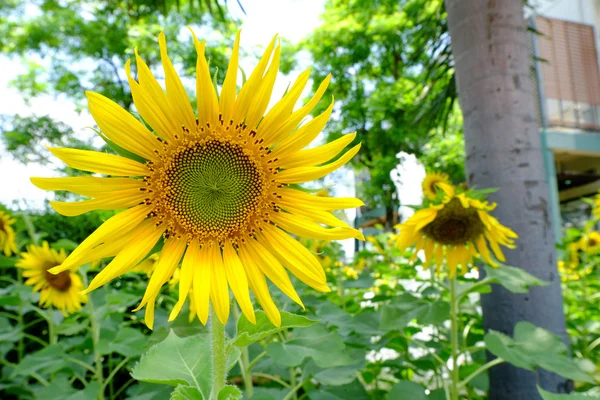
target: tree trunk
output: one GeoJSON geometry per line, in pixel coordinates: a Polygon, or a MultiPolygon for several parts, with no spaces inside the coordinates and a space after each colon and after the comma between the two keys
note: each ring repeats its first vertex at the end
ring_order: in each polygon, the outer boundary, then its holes
{"type": "MultiPolygon", "coordinates": [[[[491,294],[482,296],[484,327],[512,335],[514,325],[523,319],[560,335],[567,344],[562,298],[555,257],[554,239],[548,201],[548,186],[546,181],[534,89],[530,73],[531,56],[526,22],[523,17],[523,0],[445,0],[455,65],[457,86],[464,122],[468,183],[479,188],[499,187],[500,191],[489,197],[498,204],[495,214],[502,223],[518,232],[517,248],[506,252],[508,265],[519,266],[534,275],[552,283],[546,287],[533,289],[526,295],[512,294],[495,284],[491,294]]],[[[490,400],[532,400],[541,399],[536,390],[536,374],[503,363],[491,369],[490,400]]],[[[540,370],[538,383],[547,390],[555,392],[567,392],[567,380],[550,373],[540,370]]]]}

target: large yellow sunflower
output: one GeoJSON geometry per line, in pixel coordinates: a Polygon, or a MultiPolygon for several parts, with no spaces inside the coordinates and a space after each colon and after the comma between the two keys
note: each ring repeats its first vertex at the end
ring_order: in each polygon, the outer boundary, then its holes
{"type": "Polygon", "coordinates": [[[423,193],[425,197],[431,200],[436,199],[439,190],[449,189],[452,185],[448,175],[444,173],[440,172],[431,172],[427,173],[422,183],[422,187],[423,193]]]}
{"type": "Polygon", "coordinates": [[[40,305],[46,308],[53,306],[58,309],[64,314],[76,312],[82,308],[82,303],[87,302],[87,296],[81,293],[83,286],[82,280],[77,273],[70,270],[65,270],[57,274],[50,273],[49,269],[61,265],[68,256],[63,248],[59,251],[51,249],[45,240],[41,246],[33,245],[27,246],[27,252],[21,253],[21,259],[17,262],[16,266],[23,269],[23,277],[28,278],[24,283],[33,287],[33,291],[40,291],[40,305]]]}
{"type": "Polygon", "coordinates": [[[419,210],[406,222],[397,226],[399,233],[396,238],[396,244],[402,251],[412,245],[416,246],[413,261],[419,251],[424,249],[425,257],[425,263],[427,267],[433,262],[439,269],[445,260],[449,269],[450,278],[455,275],[458,265],[462,266],[461,273],[465,273],[475,256],[480,255],[485,262],[493,266],[498,264],[492,259],[488,246],[492,249],[494,256],[501,262],[506,260],[499,245],[514,249],[514,239],[518,237],[515,232],[499,223],[497,219],[488,213],[495,208],[495,204],[491,205],[486,202],[470,197],[468,193],[457,193],[452,186],[443,188],[446,196],[440,204],[431,203],[427,208],[419,210]]]}
{"type": "Polygon", "coordinates": [[[318,197],[298,189],[296,185],[321,178],[347,163],[359,150],[359,144],[337,157],[356,135],[349,134],[320,147],[305,149],[318,135],[332,112],[333,101],[324,112],[303,125],[298,126],[320,100],[331,80],[328,76],[305,106],[294,108],[309,79],[309,71],[302,73],[279,102],[266,113],[279,65],[280,47],[273,38],[255,69],[237,92],[239,36],[238,32],[229,65],[218,97],[205,56],[205,44],[193,37],[197,53],[196,82],[197,118],[192,109],[186,92],[168,56],[164,33],[158,37],[167,91],[162,88],[136,50],[137,81],[132,77],[129,61],[126,69],[136,109],[153,131],[112,101],[97,93],[87,92],[90,111],[105,136],[120,147],[139,156],[139,160],[103,153],[72,149],[49,149],[72,168],[113,176],[105,177],[31,178],[34,184],[45,190],[67,190],[92,199],[74,203],[52,202],[54,209],[64,215],[75,215],[96,209],[127,209],[109,219],[84,241],[53,274],[99,258],[116,256],[91,282],[86,293],[129,271],[141,262],[163,237],[165,242],[139,308],[146,306],[145,322],[149,327],[153,326],[155,301],[161,288],[170,278],[181,261],[179,299],[171,314],[171,320],[177,316],[190,291],[200,320],[206,324],[211,302],[220,322],[227,322],[230,308],[229,288],[249,321],[256,321],[248,289],[253,292],[272,322],[279,326],[280,315],[270,296],[265,276],[297,303],[302,303],[292,285],[286,269],[308,285],[320,291],[328,291],[325,274],[318,260],[291,235],[330,240],[362,237],[361,233],[333,215],[331,210],[357,207],[363,204],[359,199],[318,197]]]}
{"type": "Polygon", "coordinates": [[[6,257],[18,252],[16,244],[16,236],[14,231],[11,225],[15,223],[15,220],[10,217],[6,212],[0,211],[0,249],[6,257]]]}

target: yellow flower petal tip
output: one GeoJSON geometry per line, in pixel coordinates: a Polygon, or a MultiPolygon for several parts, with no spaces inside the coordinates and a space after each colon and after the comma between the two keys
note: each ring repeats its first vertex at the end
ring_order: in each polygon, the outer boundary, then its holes
{"type": "Polygon", "coordinates": [[[71,149],[48,149],[70,167],[106,176],[76,177],[53,181],[46,178],[31,178],[32,184],[46,190],[67,190],[90,199],[75,203],[52,202],[54,209],[65,215],[75,215],[94,210],[123,210],[107,220],[76,249],[61,266],[52,268],[55,273],[100,259],[114,257],[82,293],[87,293],[130,271],[146,273],[149,277],[148,288],[135,312],[146,306],[145,323],[153,327],[155,301],[164,285],[179,286],[180,296],[168,319],[176,318],[187,298],[193,299],[190,313],[206,324],[210,305],[214,307],[221,322],[226,323],[229,316],[229,289],[251,323],[255,321],[248,292],[253,292],[272,322],[281,320],[270,294],[267,279],[304,308],[289,278],[289,272],[315,290],[330,291],[316,256],[299,244],[298,237],[332,240],[356,238],[364,241],[364,235],[333,215],[333,211],[365,205],[358,199],[315,196],[290,186],[319,179],[345,165],[360,150],[360,143],[343,152],[356,136],[354,132],[341,141],[315,148],[311,145],[325,125],[331,111],[302,124],[324,96],[331,74],[326,77],[312,97],[299,108],[295,107],[310,80],[306,72],[300,75],[283,98],[269,108],[279,67],[281,49],[276,34],[254,70],[238,91],[237,84],[240,30],[236,35],[231,60],[223,82],[215,87],[205,54],[205,46],[190,28],[198,58],[196,66],[196,110],[192,106],[185,87],[167,54],[167,40],[163,31],[158,36],[158,49],[163,67],[165,91],[142,59],[138,47],[134,49],[137,75],[131,75],[131,60],[127,60],[125,68],[135,107],[145,124],[112,101],[95,92],[85,91],[90,111],[103,135],[124,149],[146,161],[140,162],[113,154],[71,149]],[[164,244],[154,260],[146,257],[162,240],[164,244]]]}

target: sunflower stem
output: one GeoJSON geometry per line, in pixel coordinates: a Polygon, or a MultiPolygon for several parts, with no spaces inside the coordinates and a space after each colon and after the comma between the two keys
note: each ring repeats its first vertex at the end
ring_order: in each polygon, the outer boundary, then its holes
{"type": "Polygon", "coordinates": [[[456,277],[452,276],[450,279],[450,304],[451,308],[450,312],[451,324],[451,352],[452,364],[451,377],[452,381],[451,386],[451,400],[459,400],[459,372],[457,362],[459,353],[458,334],[458,317],[456,289],[456,277]]]}
{"type": "MultiPolygon", "coordinates": [[[[95,377],[100,387],[104,389],[103,378],[103,367],[102,363],[101,356],[98,350],[99,336],[99,328],[96,319],[94,310],[93,303],[91,295],[88,300],[90,326],[92,335],[95,366],[95,377]]],[[[99,400],[104,400],[104,391],[102,389],[98,395],[99,400]]]]}
{"type": "Polygon", "coordinates": [[[225,327],[219,320],[214,310],[211,307],[211,325],[210,325],[212,368],[212,389],[210,397],[211,400],[216,400],[219,393],[226,383],[226,375],[227,355],[225,347],[225,327]]]}

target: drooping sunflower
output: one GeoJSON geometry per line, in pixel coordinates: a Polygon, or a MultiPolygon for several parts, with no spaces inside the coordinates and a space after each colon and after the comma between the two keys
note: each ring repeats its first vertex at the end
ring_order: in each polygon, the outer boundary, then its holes
{"type": "Polygon", "coordinates": [[[440,172],[428,172],[422,183],[422,188],[424,196],[428,199],[433,200],[437,197],[439,190],[447,189],[452,186],[451,182],[448,175],[444,173],[440,172]]]}
{"type": "Polygon", "coordinates": [[[305,149],[318,135],[332,112],[333,101],[325,111],[305,124],[300,124],[322,97],[330,80],[329,75],[303,107],[294,108],[309,79],[309,71],[302,73],[279,102],[266,113],[279,65],[280,47],[274,38],[242,88],[237,92],[239,37],[238,32],[229,65],[218,97],[205,56],[205,43],[193,38],[197,53],[196,82],[197,116],[193,111],[185,90],[168,56],[164,33],[158,37],[165,77],[166,93],[136,50],[137,81],[132,77],[129,61],[126,70],[136,109],[153,131],[108,98],[96,93],[87,92],[90,110],[104,136],[122,148],[136,155],[135,159],[117,155],[73,149],[50,149],[52,153],[73,168],[112,176],[108,177],[31,178],[34,184],[45,190],[67,190],[92,199],[74,203],[52,202],[53,209],[64,215],[75,215],[97,209],[127,209],[109,219],[85,240],[53,273],[58,273],[98,258],[115,257],[91,282],[86,293],[129,271],[142,261],[160,240],[165,239],[159,258],[138,309],[146,306],[145,321],[149,328],[153,326],[155,301],[161,288],[171,277],[181,261],[179,300],[171,312],[170,320],[177,316],[190,291],[200,320],[206,324],[211,303],[220,321],[226,323],[230,311],[229,288],[247,318],[254,322],[255,318],[249,288],[274,324],[280,325],[280,315],[270,296],[265,276],[297,303],[302,304],[288,276],[287,270],[316,291],[329,291],[324,271],[317,259],[292,236],[331,240],[362,237],[361,233],[334,216],[331,210],[360,207],[363,202],[354,198],[319,197],[300,190],[297,185],[321,178],[347,163],[360,150],[358,145],[336,158],[355,137],[353,133],[319,147],[305,149]]]}
{"type": "Polygon", "coordinates": [[[460,264],[462,273],[466,273],[475,256],[479,256],[487,263],[492,266],[498,266],[492,258],[489,247],[497,259],[502,262],[506,260],[499,245],[514,249],[514,239],[518,237],[516,233],[504,226],[494,217],[488,213],[495,208],[494,204],[471,197],[469,192],[457,193],[453,186],[446,186],[442,188],[446,196],[438,203],[430,203],[427,207],[415,212],[411,218],[404,223],[396,226],[399,230],[396,240],[396,244],[402,251],[412,245],[416,247],[412,262],[416,257],[418,252],[423,249],[425,256],[425,266],[429,267],[433,263],[440,268],[445,260],[449,270],[450,277],[454,276],[460,264]]]}
{"type": "Polygon", "coordinates": [[[18,251],[16,244],[16,236],[12,226],[16,222],[6,213],[0,210],[0,249],[4,254],[6,256],[10,256],[18,251]]]}
{"type": "Polygon", "coordinates": [[[64,314],[73,313],[81,309],[83,304],[87,301],[87,296],[81,292],[83,289],[83,283],[79,275],[72,270],[65,270],[57,274],[50,273],[49,269],[56,267],[62,264],[67,257],[67,255],[64,249],[57,251],[49,247],[48,243],[44,241],[41,246],[33,245],[28,246],[26,252],[20,254],[21,258],[17,263],[16,267],[23,269],[23,277],[28,278],[25,282],[26,285],[33,286],[33,291],[40,292],[40,298],[39,302],[42,307],[46,308],[53,306],[59,310],[64,314]]]}

